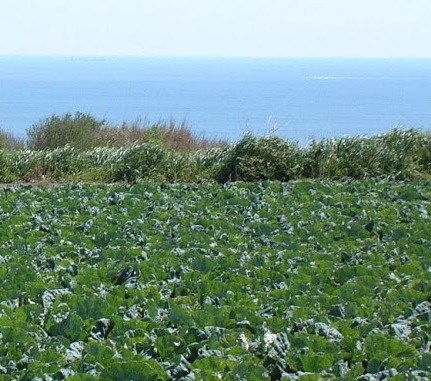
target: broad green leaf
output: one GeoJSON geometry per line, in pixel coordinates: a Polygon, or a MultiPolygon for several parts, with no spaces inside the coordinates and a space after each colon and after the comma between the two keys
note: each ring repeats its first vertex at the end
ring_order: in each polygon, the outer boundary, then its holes
{"type": "Polygon", "coordinates": [[[107,380],[123,380],[146,381],[151,381],[168,380],[167,373],[153,360],[147,360],[143,359],[139,361],[129,361],[125,362],[118,360],[112,360],[110,364],[107,364],[101,373],[101,377],[107,380]]]}

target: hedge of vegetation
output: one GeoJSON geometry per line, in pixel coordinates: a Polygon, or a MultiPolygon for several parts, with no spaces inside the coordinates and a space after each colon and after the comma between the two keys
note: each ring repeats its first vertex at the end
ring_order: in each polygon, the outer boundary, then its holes
{"type": "MultiPolygon", "coordinates": [[[[135,144],[152,143],[162,144],[165,148],[183,151],[191,151],[225,144],[224,140],[210,139],[194,134],[185,121],[178,123],[171,121],[167,122],[161,121],[152,125],[145,120],[139,119],[131,124],[125,123],[119,126],[110,125],[106,120],[98,119],[91,115],[78,112],[74,114],[56,115],[44,119],[27,129],[27,138],[21,142],[22,148],[26,147],[32,150],[41,150],[61,148],[67,146],[82,150],[86,150],[96,147],[123,147],[135,144]]],[[[5,137],[0,134],[0,147],[8,148],[13,147],[13,143],[17,143],[10,134],[4,133],[5,137]]]]}
{"type": "MultiPolygon", "coordinates": [[[[142,141],[131,142],[121,147],[105,145],[88,147],[70,144],[73,140],[65,140],[56,148],[37,149],[36,140],[31,140],[32,149],[0,149],[0,182],[41,180],[70,181],[94,181],[109,182],[122,181],[133,182],[147,180],[174,182],[179,181],[191,182],[212,181],[218,182],[275,180],[284,181],[303,178],[334,179],[348,178],[357,179],[380,178],[405,179],[431,175],[431,134],[412,129],[395,129],[385,134],[368,137],[348,137],[328,139],[312,142],[310,146],[303,147],[276,136],[258,137],[248,134],[235,144],[196,140],[185,126],[179,129],[174,126],[154,126],[144,131],[146,138],[142,141]]],[[[130,137],[130,129],[125,127],[123,132],[130,137]]],[[[111,128],[116,134],[122,132],[111,128]]],[[[80,142],[83,138],[79,135],[77,138],[80,142]]]]}

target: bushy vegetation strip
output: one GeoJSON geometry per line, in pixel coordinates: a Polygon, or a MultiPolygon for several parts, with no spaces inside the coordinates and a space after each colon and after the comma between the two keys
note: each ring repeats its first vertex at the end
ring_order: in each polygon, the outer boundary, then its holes
{"type": "Polygon", "coordinates": [[[56,181],[84,181],[113,182],[119,181],[134,182],[149,180],[164,182],[191,182],[214,181],[222,183],[230,181],[255,181],[272,180],[285,181],[304,178],[319,179],[366,179],[375,178],[408,179],[431,176],[431,135],[417,130],[400,130],[396,129],[385,134],[368,137],[349,137],[329,139],[313,142],[310,146],[302,147],[276,136],[258,137],[246,135],[238,143],[198,150],[186,150],[172,149],[175,139],[168,146],[161,140],[151,140],[145,143],[128,145],[123,147],[97,147],[83,150],[69,145],[53,149],[41,150],[0,150],[0,181],[5,182],[39,180],[44,178],[56,181]]]}
{"type": "Polygon", "coordinates": [[[431,183],[426,180],[412,182],[367,180],[343,182],[299,181],[186,185],[182,184],[160,185],[149,183],[130,185],[66,185],[47,188],[12,187],[1,189],[0,201],[0,380],[312,380],[428,380],[431,376],[431,183]]]}
{"type": "MultiPolygon", "coordinates": [[[[139,119],[131,123],[124,123],[120,125],[112,125],[105,120],[96,118],[90,114],[78,112],[74,114],[68,113],[61,115],[53,115],[36,123],[27,129],[27,138],[20,143],[22,147],[26,146],[33,150],[41,150],[54,149],[69,146],[81,150],[86,150],[96,147],[121,147],[152,142],[157,142],[169,149],[181,151],[203,149],[226,144],[225,140],[207,138],[194,133],[185,120],[179,123],[172,120],[168,121],[160,121],[156,123],[150,123],[144,119],[139,119]]],[[[18,147],[20,142],[13,138],[11,134],[0,130],[0,147],[9,148],[18,147]]]]}

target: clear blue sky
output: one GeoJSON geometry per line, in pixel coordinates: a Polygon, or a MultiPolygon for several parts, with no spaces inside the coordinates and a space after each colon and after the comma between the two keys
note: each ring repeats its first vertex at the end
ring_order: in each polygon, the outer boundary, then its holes
{"type": "Polygon", "coordinates": [[[431,57],[431,0],[0,0],[0,55],[118,55],[141,56],[266,56],[317,57],[431,57]]]}

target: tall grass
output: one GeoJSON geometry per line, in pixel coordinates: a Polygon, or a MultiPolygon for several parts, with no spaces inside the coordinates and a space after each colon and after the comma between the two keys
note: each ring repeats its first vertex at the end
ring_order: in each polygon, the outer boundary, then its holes
{"type": "Polygon", "coordinates": [[[25,141],[22,139],[17,138],[11,133],[5,130],[0,128],[0,149],[7,149],[11,150],[18,149],[23,149],[25,146],[25,141]]]}
{"type": "Polygon", "coordinates": [[[387,133],[370,137],[345,137],[337,139],[325,139],[319,142],[313,142],[306,153],[308,163],[304,171],[305,177],[320,178],[329,178],[334,179],[347,177],[357,179],[363,179],[373,177],[391,176],[395,178],[409,178],[421,173],[430,173],[431,159],[431,135],[412,129],[403,130],[395,129],[387,133]]]}
{"type": "Polygon", "coordinates": [[[122,147],[138,144],[147,143],[159,144],[170,150],[179,151],[190,151],[205,150],[210,148],[228,144],[225,140],[212,138],[213,139],[198,135],[191,130],[186,121],[179,123],[173,121],[165,122],[161,121],[154,124],[149,124],[144,121],[139,120],[131,124],[124,123],[120,126],[104,126],[97,134],[97,146],[122,147]]]}
{"type": "MultiPolygon", "coordinates": [[[[0,151],[0,182],[27,181],[46,179],[56,181],[88,181],[111,182],[119,181],[134,182],[145,180],[168,182],[182,181],[187,182],[215,181],[219,182],[272,180],[285,181],[301,178],[332,179],[364,179],[371,178],[410,179],[420,177],[431,178],[431,134],[412,129],[396,129],[384,134],[368,137],[345,137],[314,141],[309,147],[300,147],[296,144],[275,136],[258,137],[248,134],[235,144],[197,138],[185,124],[166,124],[143,127],[142,123],[122,126],[118,129],[89,119],[83,114],[73,116],[65,115],[66,122],[82,123],[85,119],[93,123],[88,130],[95,134],[90,147],[84,148],[87,143],[72,145],[68,140],[66,145],[58,146],[59,139],[51,139],[55,148],[35,144],[59,119],[50,118],[31,131],[41,133],[27,149],[4,146],[0,151]]],[[[82,139],[81,135],[68,135],[75,137],[78,144],[82,139]]]]}

